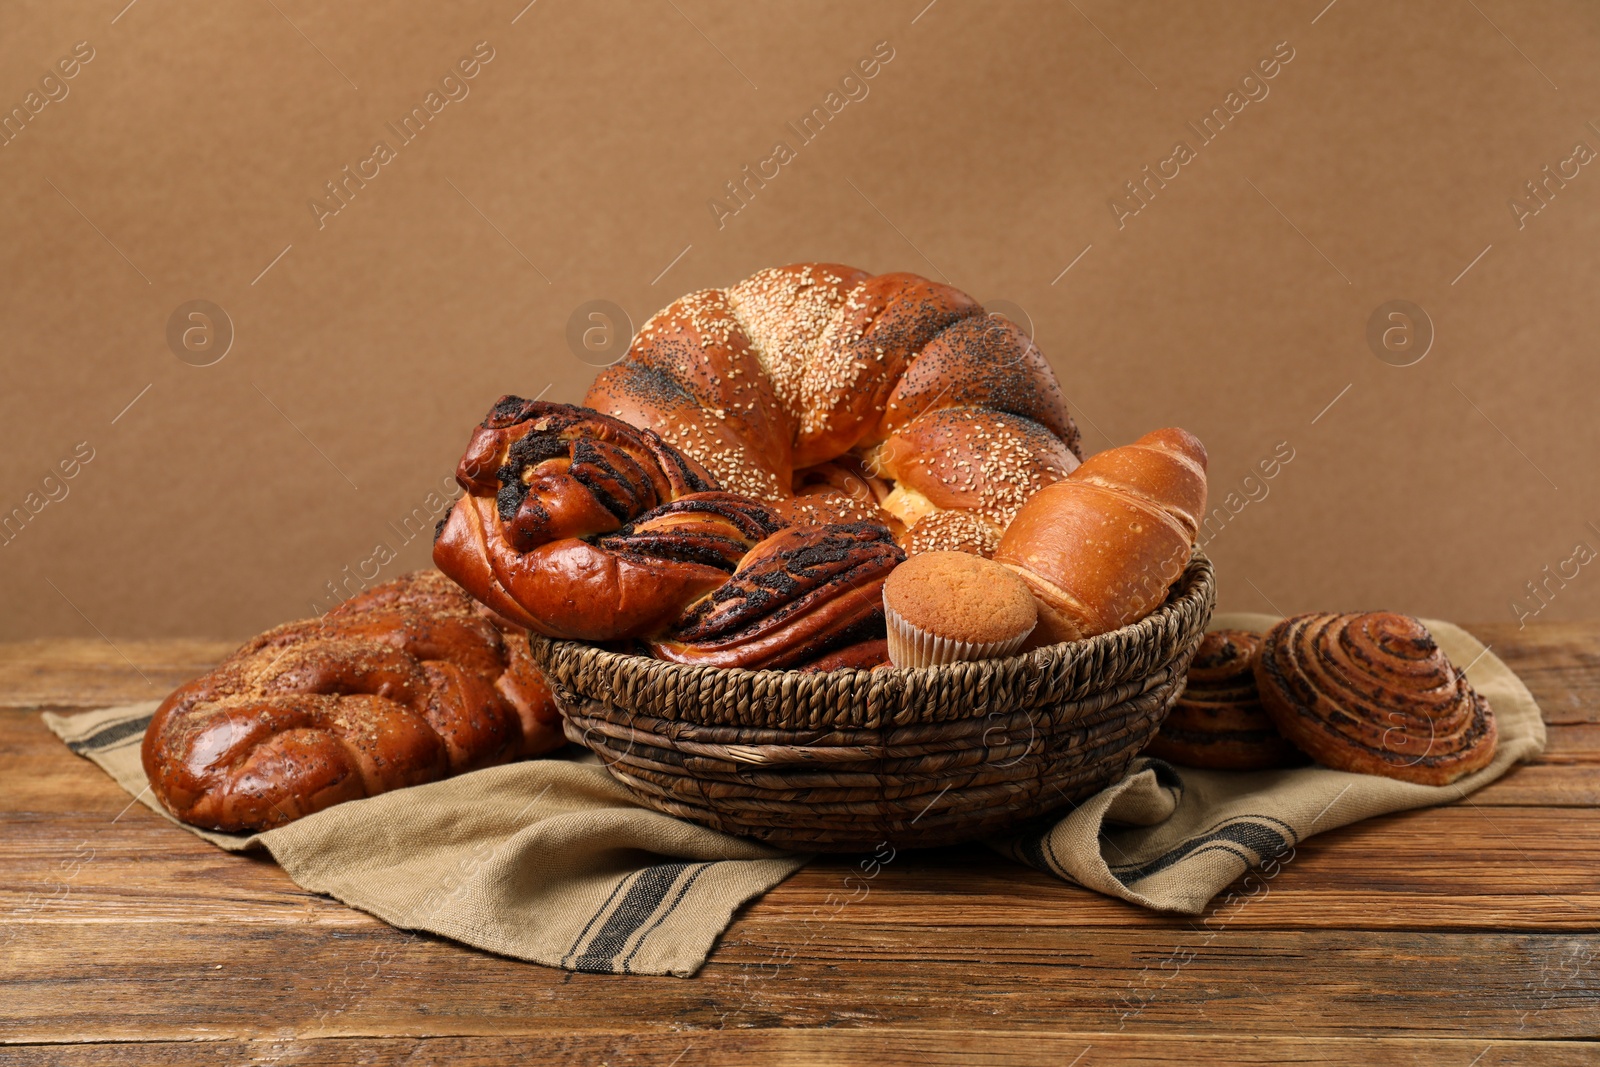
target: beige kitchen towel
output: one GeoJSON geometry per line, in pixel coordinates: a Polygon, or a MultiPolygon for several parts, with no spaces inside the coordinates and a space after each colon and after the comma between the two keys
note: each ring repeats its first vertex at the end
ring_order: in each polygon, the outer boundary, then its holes
{"type": "MultiPolygon", "coordinates": [[[[808,859],[645,809],[591,757],[526,761],[346,803],[259,835],[233,835],[188,829],[227,850],[265,847],[297,884],[369,912],[400,928],[428,931],[501,954],[569,970],[690,976],[700,967],[737,908],[797,871],[808,859]]],[[[1275,869],[1310,835],[1380,814],[1454,801],[1542,751],[1545,736],[1538,706],[1517,677],[1473,637],[1449,623],[1428,622],[1437,640],[1491,704],[1499,721],[1500,745],[1492,765],[1447,787],[1429,787],[1311,767],[1252,773],[1201,771],[1141,758],[1125,777],[1038,831],[990,846],[1005,855],[1084,886],[1149,908],[1194,914],[1250,868],[1275,869]]],[[[170,819],[150,795],[138,753],[155,701],[66,717],[45,712],[45,721],[74,751],[94,761],[131,794],[170,819]]],[[[1212,625],[1264,629],[1278,620],[1262,616],[1217,616],[1212,625]]]]}
{"type": "MultiPolygon", "coordinates": [[[[1313,766],[1262,772],[1211,771],[1175,766],[1153,759],[1138,759],[1123,780],[1088,799],[1044,829],[992,846],[1003,854],[1086,887],[1152,909],[1199,915],[1222,890],[1254,867],[1272,874],[1293,856],[1295,847],[1311,835],[1378,815],[1452,802],[1499,778],[1516,763],[1530,760],[1543,751],[1546,736],[1540,709],[1521,679],[1471,634],[1448,622],[1423,620],[1439,645],[1489,703],[1497,719],[1499,745],[1490,765],[1447,786],[1434,787],[1313,766]]],[[[1213,617],[1210,629],[1233,628],[1264,631],[1280,620],[1273,615],[1227,614],[1213,617]]]]}
{"type": "MultiPolygon", "coordinates": [[[[402,929],[424,930],[507,956],[576,971],[690,976],[700,967],[739,906],[769,889],[804,865],[808,856],[789,854],[643,808],[589,754],[580,759],[541,759],[500,766],[337,806],[254,836],[209,832],[178,824],[226,850],[265,848],[300,887],[332,896],[402,929]]],[[[71,715],[43,714],[47,724],[74,751],[90,759],[158,814],[172,818],[151,796],[139,756],[143,734],[158,701],[71,715]]]]}

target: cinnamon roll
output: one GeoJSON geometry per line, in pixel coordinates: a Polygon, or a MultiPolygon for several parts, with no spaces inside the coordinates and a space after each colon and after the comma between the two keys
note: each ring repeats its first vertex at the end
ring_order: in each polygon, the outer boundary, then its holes
{"type": "Polygon", "coordinates": [[[1495,719],[1487,702],[1468,684],[1464,672],[1452,665],[1420,620],[1393,612],[1355,614],[1306,614],[1284,620],[1267,633],[1255,669],[1263,707],[1285,736],[1319,763],[1335,769],[1380,775],[1427,785],[1444,785],[1485,766],[1492,760],[1497,738],[1495,719]]]}
{"type": "Polygon", "coordinates": [[[1252,631],[1225,629],[1206,634],[1189,669],[1186,688],[1144,754],[1189,766],[1225,770],[1263,770],[1306,762],[1304,755],[1281,734],[1261,704],[1253,668],[1264,636],[1252,631]]]}

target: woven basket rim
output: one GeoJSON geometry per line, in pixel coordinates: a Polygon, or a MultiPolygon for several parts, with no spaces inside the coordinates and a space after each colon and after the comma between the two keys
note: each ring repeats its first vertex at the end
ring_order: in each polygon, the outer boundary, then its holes
{"type": "Polygon", "coordinates": [[[1024,663],[1040,670],[1059,670],[1078,660],[1092,660],[1117,646],[1159,641],[1158,630],[1192,610],[1208,618],[1203,602],[1213,599],[1215,580],[1211,562],[1197,546],[1168,598],[1150,614],[1128,625],[1084,639],[1047,645],[1008,657],[917,667],[842,668],[825,672],[809,672],[793,669],[755,669],[686,664],[630,653],[604,649],[585,641],[553,639],[531,631],[529,637],[536,645],[545,644],[553,656],[582,655],[589,665],[606,670],[663,672],[685,685],[717,677],[731,681],[778,676],[804,688],[840,685],[840,680],[871,676],[896,676],[904,680],[934,677],[959,670],[974,670],[995,675],[1024,663]]]}

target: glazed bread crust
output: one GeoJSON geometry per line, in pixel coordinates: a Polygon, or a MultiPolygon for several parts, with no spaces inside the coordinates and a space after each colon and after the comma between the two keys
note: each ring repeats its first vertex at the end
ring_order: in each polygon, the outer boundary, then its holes
{"type": "Polygon", "coordinates": [[[887,529],[877,523],[793,526],[761,542],[743,559],[729,581],[687,607],[667,637],[649,642],[654,656],[676,662],[724,667],[785,668],[814,659],[847,639],[882,626],[882,584],[894,567],[905,558],[887,529]]]}
{"type": "Polygon", "coordinates": [[[443,575],[435,571],[406,575],[345,603],[324,617],[285,624],[252,639],[211,671],[175,690],[159,707],[146,731],[141,756],[153,795],[176,817],[195,826],[231,832],[265,830],[340,803],[522,757],[542,754],[564,745],[558,710],[532,659],[525,634],[504,629],[443,575]]]}
{"type": "Polygon", "coordinates": [[[435,564],[498,614],[554,638],[605,640],[643,636],[666,628],[687,603],[725,582],[738,559],[761,540],[786,525],[774,509],[750,499],[721,492],[705,470],[653,434],[586,408],[502,397],[474,433],[456,474],[464,490],[435,535],[435,564]]]}
{"type": "Polygon", "coordinates": [[[433,549],[436,564],[497,614],[551,637],[597,641],[644,639],[657,657],[717,666],[786,667],[817,657],[881,624],[880,581],[904,555],[887,526],[834,513],[826,523],[794,523],[767,503],[716,489],[708,474],[649,430],[638,430],[589,409],[508,398],[501,399],[474,436],[457,478],[466,490],[441,525],[433,549]]]}
{"type": "Polygon", "coordinates": [[[1096,453],[1064,478],[1040,489],[1021,507],[997,547],[994,558],[1015,570],[1033,590],[1040,611],[1034,641],[1048,643],[1077,640],[1113,630],[1144,617],[1161,604],[1188,562],[1206,498],[1205,449],[1193,435],[1176,428],[1150,432],[1133,444],[1096,453]]]}
{"type": "Polygon", "coordinates": [[[1072,471],[1080,459],[1079,436],[1052,370],[1028,335],[957,290],[907,272],[873,276],[852,267],[811,263],[764,270],[730,288],[698,291],[673,303],[644,324],[624,360],[599,375],[583,404],[654,433],[710,472],[723,489],[774,505],[792,523],[871,520],[888,525],[907,549],[992,547],[1028,494],[1072,471]],[[814,476],[816,468],[841,462],[861,464],[871,477],[896,481],[900,492],[870,497],[814,476]],[[917,522],[948,509],[971,513],[967,524],[936,524],[918,534],[917,522]],[[960,529],[959,544],[947,543],[941,531],[960,529]],[[970,536],[978,523],[988,529],[983,536],[970,536]]]}

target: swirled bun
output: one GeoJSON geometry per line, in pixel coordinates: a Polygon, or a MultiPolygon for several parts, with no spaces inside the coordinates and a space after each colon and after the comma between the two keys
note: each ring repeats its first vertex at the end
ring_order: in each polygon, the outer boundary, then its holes
{"type": "Polygon", "coordinates": [[[1186,687],[1144,754],[1192,767],[1229,770],[1259,770],[1290,766],[1305,762],[1305,756],[1283,737],[1262,706],[1253,669],[1264,635],[1251,631],[1224,629],[1205,634],[1188,671],[1186,687]]]}
{"type": "Polygon", "coordinates": [[[1429,785],[1444,785],[1488,765],[1496,748],[1497,730],[1490,706],[1448,659],[1421,621],[1402,614],[1378,612],[1361,614],[1305,614],[1284,620],[1268,632],[1255,669],[1263,706],[1285,736],[1321,764],[1336,769],[1383,776],[1429,785]]]}

